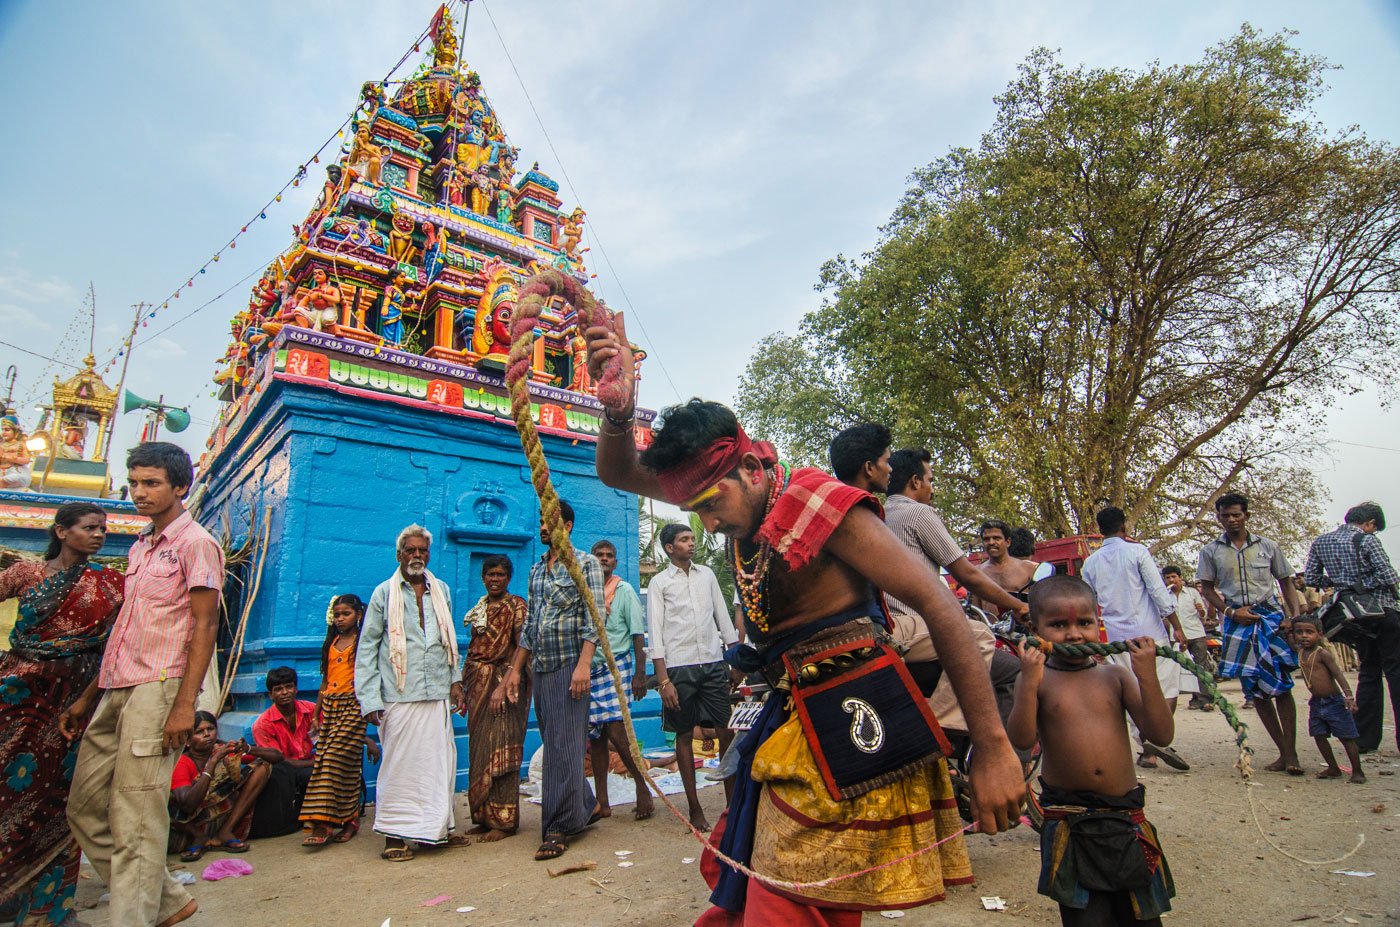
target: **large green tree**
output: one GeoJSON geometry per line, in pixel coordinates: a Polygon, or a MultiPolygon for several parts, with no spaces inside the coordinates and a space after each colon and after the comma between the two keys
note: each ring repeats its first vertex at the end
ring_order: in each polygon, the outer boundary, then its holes
{"type": "Polygon", "coordinates": [[[901,443],[925,445],[935,454],[940,505],[963,524],[986,513],[1013,518],[1047,536],[1093,530],[1093,512],[1108,502],[1125,508],[1138,533],[1162,550],[1212,530],[1212,502],[1231,487],[1287,495],[1267,518],[1270,529],[1300,536],[1318,526],[1318,486],[1303,466],[1319,410],[1368,382],[1390,387],[1397,353],[1395,300],[1400,238],[1400,157],[1355,129],[1329,134],[1312,114],[1328,65],[1294,48],[1287,34],[1263,35],[1247,27],[1191,65],[1134,69],[1067,68],[1048,50],[1033,52],[998,102],[996,121],[975,149],[957,149],[917,172],[874,249],[858,261],[837,256],[821,272],[822,305],[804,319],[797,335],[776,334],[762,342],[741,383],[738,405],[747,422],[798,460],[824,461],[826,443],[837,429],[862,419],[887,422],[901,443]]]}

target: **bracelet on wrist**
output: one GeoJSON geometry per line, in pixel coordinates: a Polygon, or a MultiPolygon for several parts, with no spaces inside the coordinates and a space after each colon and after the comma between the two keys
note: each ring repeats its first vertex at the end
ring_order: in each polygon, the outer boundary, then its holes
{"type": "Polygon", "coordinates": [[[618,429],[625,431],[631,427],[635,420],[635,408],[622,419],[618,419],[614,417],[611,409],[604,407],[604,418],[607,423],[618,429]]]}

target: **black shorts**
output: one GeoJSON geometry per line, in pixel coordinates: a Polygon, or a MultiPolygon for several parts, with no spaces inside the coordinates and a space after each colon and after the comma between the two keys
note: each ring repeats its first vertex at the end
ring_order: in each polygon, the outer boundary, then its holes
{"type": "Polygon", "coordinates": [[[679,700],[678,710],[663,709],[663,729],[668,732],[688,735],[697,726],[721,728],[727,725],[730,714],[730,683],[728,667],[723,661],[668,668],[668,677],[675,689],[679,700]]]}

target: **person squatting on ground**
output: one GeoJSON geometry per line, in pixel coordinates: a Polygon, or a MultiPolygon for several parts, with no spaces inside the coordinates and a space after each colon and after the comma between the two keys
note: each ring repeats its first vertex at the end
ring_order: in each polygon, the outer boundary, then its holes
{"type": "MultiPolygon", "coordinates": [[[[1375,752],[1381,743],[1385,693],[1388,685],[1393,721],[1400,716],[1400,603],[1397,599],[1396,586],[1400,579],[1376,533],[1385,529],[1385,516],[1382,507],[1371,501],[1353,507],[1347,512],[1342,526],[1313,540],[1305,569],[1305,581],[1310,587],[1345,589],[1374,594],[1385,608],[1385,615],[1371,626],[1368,633],[1353,642],[1359,663],[1356,695],[1359,748],[1362,753],[1375,752]]],[[[1395,729],[1396,745],[1400,749],[1400,725],[1395,729]]]]}
{"type": "MultiPolygon", "coordinates": [[[[1215,668],[1209,649],[1207,633],[1203,623],[1207,613],[1205,602],[1195,589],[1185,584],[1181,567],[1169,565],[1162,570],[1162,577],[1168,590],[1176,601],[1175,614],[1179,625],[1186,639],[1186,648],[1192,660],[1198,665],[1213,673],[1215,668]]],[[[1211,712],[1215,707],[1200,690],[1198,681],[1193,676],[1183,673],[1180,680],[1184,692],[1190,686],[1193,691],[1187,708],[1211,712]]]]}
{"type": "Polygon", "coordinates": [[[251,746],[242,741],[220,743],[217,739],[217,720],[211,712],[197,711],[195,725],[190,738],[172,773],[170,801],[171,832],[170,851],[179,853],[182,863],[198,862],[208,851],[245,852],[255,806],[267,782],[271,766],[282,761],[282,754],[274,748],[251,746]]]}
{"type": "MultiPolygon", "coordinates": [[[[273,704],[261,713],[252,726],[253,742],[260,747],[275,749],[281,756],[280,761],[274,760],[254,814],[249,836],[255,840],[295,833],[300,827],[299,816],[315,763],[316,745],[313,739],[318,736],[317,703],[297,698],[299,687],[296,671],[287,665],[269,669],[265,676],[265,689],[273,704]]],[[[224,848],[232,852],[246,851],[231,845],[224,848]]]]}
{"type": "MultiPolygon", "coordinates": [[[[654,803],[648,787],[648,774],[638,768],[629,747],[629,739],[623,720],[619,699],[605,656],[600,647],[594,654],[590,677],[589,732],[590,756],[599,814],[605,818],[612,816],[607,781],[610,766],[609,749],[616,752],[636,787],[634,818],[642,821],[654,813],[654,803]]],[[[591,548],[600,565],[604,580],[605,627],[622,683],[623,696],[636,701],[645,697],[647,689],[645,666],[645,617],[640,599],[633,587],[616,574],[617,550],[612,541],[599,540],[591,548]]]]}
{"type": "MultiPolygon", "coordinates": [[[[129,491],[138,513],[151,519],[129,551],[125,599],[108,642],[97,684],[103,692],[82,738],[68,804],[68,820],[82,849],[110,891],[110,920],[114,925],[171,925],[192,916],[198,905],[166,869],[169,822],[168,799],[173,768],[194,726],[195,704],[213,652],[218,626],[219,596],[225,582],[223,548],[184,510],[182,499],[194,479],[190,456],[172,443],[148,442],[131,449],[127,458],[129,491]]],[[[81,729],[89,704],[86,699],[71,711],[69,723],[81,729]]]]}
{"type": "MultiPolygon", "coordinates": [[[[584,599],[551,545],[549,528],[541,520],[540,538],[546,552],[532,569],[529,580],[528,616],[520,634],[520,643],[503,684],[500,697],[511,704],[519,700],[523,669],[528,662],[534,679],[534,709],[543,744],[541,844],[534,857],[538,862],[558,858],[567,850],[569,838],[600,820],[595,798],[584,773],[591,669],[599,638],[584,599]]],[[[602,567],[594,556],[575,547],[574,554],[599,611],[604,612],[605,603],[602,567]]],[[[576,518],[571,504],[560,499],[561,520],[564,532],[571,535],[576,518]]]]}
{"type": "Polygon", "coordinates": [[[1292,570],[1277,543],[1248,531],[1248,497],[1231,491],[1215,501],[1216,515],[1224,533],[1201,549],[1197,569],[1203,598],[1222,613],[1222,643],[1219,671],[1222,678],[1240,678],[1244,698],[1252,700],[1260,720],[1280,752],[1279,759],[1264,768],[1297,776],[1304,775],[1296,750],[1296,710],[1291,673],[1299,663],[1285,636],[1284,621],[1300,613],[1297,593],[1292,581],[1292,570]],[[1282,608],[1276,590],[1282,594],[1282,608]]]}
{"type": "MultiPolygon", "coordinates": [[[[670,524],[662,529],[660,539],[670,565],[653,577],[648,587],[647,615],[650,634],[650,653],[663,705],[663,729],[676,734],[677,764],[685,790],[691,824],[702,831],[710,829],[698,799],[691,731],[700,726],[718,730],[720,754],[727,750],[734,734],[729,728],[731,673],[724,660],[725,648],[737,643],[738,638],[716,576],[708,567],[693,562],[696,539],[688,525],[670,524]]],[[[727,796],[733,784],[725,782],[727,796]]]]}
{"type": "Polygon", "coordinates": [[[333,598],[327,613],[327,633],[321,649],[321,684],[316,705],[319,731],[310,778],[305,791],[298,820],[309,832],[302,845],[312,847],[348,842],[358,832],[363,796],[363,757],[367,746],[371,760],[377,763],[380,748],[366,736],[366,722],[353,683],[359,636],[367,606],[356,594],[346,593],[333,598]]]}
{"type": "Polygon", "coordinates": [[[1293,634],[1300,648],[1300,673],[1310,693],[1308,731],[1313,736],[1327,767],[1316,774],[1318,779],[1338,778],[1342,775],[1329,741],[1329,735],[1340,739],[1349,761],[1351,772],[1350,783],[1361,784],[1367,780],[1361,767],[1357,726],[1353,716],[1358,710],[1355,698],[1333,652],[1324,645],[1320,621],[1309,614],[1294,619],[1293,634]]]}
{"type": "MultiPolygon", "coordinates": [[[[1160,687],[1154,638],[1145,636],[1127,641],[1129,665],[1050,654],[1023,643],[1020,647],[1022,665],[1009,731],[1013,745],[1028,750],[1039,739],[1042,748],[1041,799],[1045,820],[1041,838],[1041,871],[1037,891],[1058,902],[1064,927],[1123,927],[1161,924],[1160,915],[1169,910],[1175,887],[1155,829],[1143,816],[1145,787],[1137,782],[1124,714],[1130,717],[1147,741],[1165,746],[1174,738],[1174,720],[1160,687]]],[[[1052,645],[1098,642],[1097,604],[1091,587],[1078,578],[1060,575],[1039,582],[1030,591],[1030,621],[1036,636],[1052,645]]]]}
{"type": "Polygon", "coordinates": [[[463,672],[469,745],[469,773],[468,802],[474,826],[468,833],[478,836],[479,842],[494,842],[514,834],[519,828],[519,781],[529,709],[529,683],[525,679],[523,696],[514,702],[505,702],[503,683],[515,655],[528,609],[525,599],[508,592],[514,569],[508,557],[497,554],[482,559],[482,578],[486,593],[463,619],[471,635],[463,672]]]}
{"type": "Polygon", "coordinates": [[[386,838],[381,857],[389,861],[410,861],[415,853],[409,842],[438,846],[466,846],[471,838],[456,833],[453,797],[457,763],[450,711],[466,707],[458,670],[458,648],[449,589],[427,569],[433,535],[417,524],[404,528],[396,540],[397,570],[372,593],[357,649],[354,686],[365,719],[379,726],[383,760],[377,781],[377,797],[374,830],[386,838]]]}
{"type": "Polygon", "coordinates": [[[104,646],[123,600],[125,579],[121,572],[89,561],[104,545],[107,529],[106,513],[93,502],[76,502],[60,505],[48,530],[49,544],[42,561],[22,560],[0,572],[0,600],[19,599],[8,650],[0,653],[0,784],[0,921],[29,924],[59,924],[68,920],[79,875],[80,852],[64,813],[69,796],[70,776],[79,748],[75,732],[63,724],[76,705],[84,718],[94,696],[104,646]]]}
{"type": "MultiPolygon", "coordinates": [[[[863,910],[915,906],[943,898],[944,885],[972,879],[945,762],[924,751],[940,733],[890,642],[873,587],[895,594],[923,616],[966,715],[980,760],[972,785],[973,810],[985,833],[996,833],[1018,812],[1024,788],[1021,769],[997,714],[987,674],[961,610],[949,589],[903,547],[884,525],[876,499],[815,469],[790,471],[766,444],[751,442],[727,407],[697,399],[668,409],[641,459],[635,446],[632,396],[626,395],[605,406],[596,459],[597,472],[606,485],[676,504],[697,514],[707,530],[729,535],[748,641],[734,650],[731,664],[747,672],[759,670],[805,699],[813,676],[826,680],[831,698],[852,700],[850,712],[805,726],[782,692],[767,698],[755,726],[730,748],[737,766],[730,805],[716,829],[720,851],[770,877],[803,884],[883,866],[879,871],[827,885],[776,891],[724,864],[707,851],[701,862],[714,906],[696,922],[707,927],[750,924],[856,925],[863,910]],[[828,680],[822,666],[803,672],[808,658],[833,649],[876,664],[887,685],[871,688],[845,671],[828,680]],[[856,737],[870,752],[820,767],[818,758],[856,737]],[[901,763],[892,747],[917,751],[915,762],[901,763]],[[934,851],[895,863],[896,859],[943,841],[934,851]],[[885,703],[885,721],[868,699],[885,703]],[[894,722],[900,737],[887,735],[894,722]]],[[[620,313],[614,327],[593,326],[587,332],[591,370],[618,357],[624,383],[633,383],[634,363],[620,313]]]]}
{"type": "MultiPolygon", "coordinates": [[[[1125,514],[1118,507],[1105,507],[1095,517],[1105,541],[1086,559],[1080,572],[1091,588],[1102,611],[1102,621],[1110,643],[1149,636],[1159,644],[1169,645],[1172,639],[1185,646],[1186,639],[1174,611],[1176,604],[1146,546],[1128,539],[1125,514]]],[[[1134,722],[1130,730],[1141,751],[1137,761],[1141,768],[1156,768],[1158,758],[1179,771],[1189,769],[1189,764],[1166,744],[1154,743],[1150,737],[1142,737],[1134,722]]],[[[1164,657],[1156,657],[1159,686],[1170,709],[1174,712],[1180,688],[1181,666],[1164,657]]],[[[1107,661],[1127,667],[1131,664],[1131,655],[1122,653],[1109,656],[1107,661]]]]}

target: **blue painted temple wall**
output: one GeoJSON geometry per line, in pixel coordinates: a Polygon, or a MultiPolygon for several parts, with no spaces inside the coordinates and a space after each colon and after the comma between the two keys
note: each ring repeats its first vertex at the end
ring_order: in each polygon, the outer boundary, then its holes
{"type": "MultiPolygon", "coordinates": [[[[287,664],[297,670],[301,697],[314,701],[321,682],[319,663],[327,604],[333,595],[352,591],[367,601],[375,587],[397,569],[394,544],[400,530],[413,522],[426,526],[434,535],[429,569],[451,588],[460,651],[465,655],[469,639],[460,619],[484,591],[480,576],[483,557],[504,553],[515,565],[511,591],[525,597],[530,566],[545,553],[538,536],[538,505],[515,429],[274,380],[257,401],[238,438],[211,465],[198,519],[218,537],[232,537],[237,547],[270,509],[271,533],[265,563],[248,619],[233,692],[233,708],[221,717],[221,736],[250,736],[252,720],[269,705],[262,680],[268,668],[287,664]]],[[[617,544],[620,576],[638,585],[638,509],[636,496],[603,486],[594,472],[594,444],[543,435],[554,484],[576,510],[575,545],[583,550],[604,537],[617,544]]],[[[654,692],[633,708],[643,745],[660,745],[660,698],[654,692]]],[[[454,715],[458,747],[458,789],[467,787],[466,721],[454,715]]],[[[241,609],[258,577],[252,563],[236,572],[247,585],[240,596],[229,596],[230,609],[241,609]]],[[[540,742],[532,713],[524,757],[527,763],[540,742]]],[[[365,766],[372,793],[376,769],[365,766]]]]}

